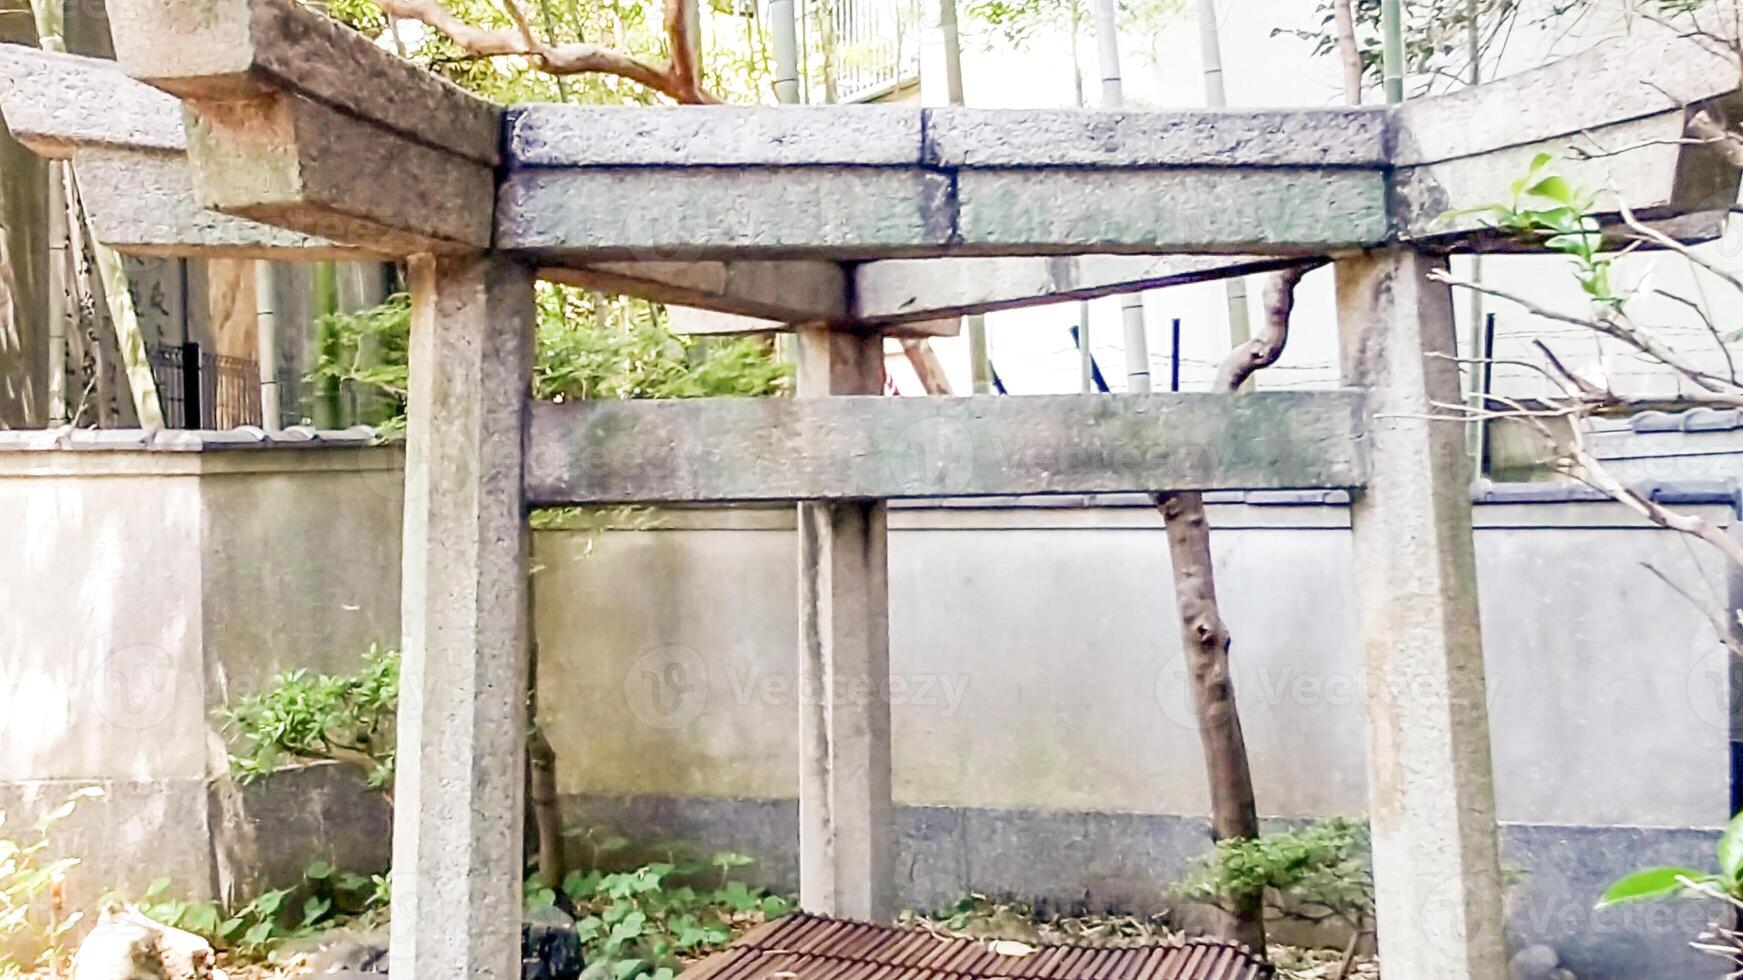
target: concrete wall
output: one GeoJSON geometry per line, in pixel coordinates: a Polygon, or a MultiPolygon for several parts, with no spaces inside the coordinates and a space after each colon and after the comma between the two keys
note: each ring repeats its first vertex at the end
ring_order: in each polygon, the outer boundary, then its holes
{"type": "MultiPolygon", "coordinates": [[[[891,512],[894,739],[904,901],[939,906],[970,890],[1047,897],[1062,903],[1151,907],[1207,843],[1205,778],[1183,677],[1162,528],[1148,506],[909,507],[891,512]]],[[[1707,862],[1714,830],[1730,811],[1727,657],[1701,613],[1642,565],[1649,563],[1693,595],[1729,597],[1729,572],[1716,558],[1598,501],[1480,505],[1478,539],[1500,806],[1509,863],[1529,872],[1513,895],[1516,942],[1552,941],[1581,977],[1699,976],[1706,965],[1682,946],[1700,928],[1698,909],[1590,913],[1609,881],[1643,863],[1707,862]]],[[[795,880],[796,712],[793,541],[789,514],[767,510],[668,512],[656,531],[537,537],[537,623],[544,658],[543,722],[559,753],[561,784],[576,822],[740,847],[762,855],[773,882],[795,880]]],[[[1247,503],[1212,505],[1219,584],[1235,639],[1235,676],[1263,812],[1281,822],[1365,810],[1364,755],[1346,511],[1342,506],[1247,503]]],[[[1705,506],[1709,517],[1730,523],[1730,507],[1705,506]]]]}
{"type": "MultiPolygon", "coordinates": [[[[92,780],[112,793],[70,828],[69,847],[91,860],[89,881],[137,886],[166,873],[202,894],[290,875],[319,852],[355,868],[386,859],[387,820],[341,771],[315,770],[238,797],[212,778],[223,764],[209,711],[282,667],[347,668],[365,645],[396,640],[400,498],[397,452],[346,445],[175,452],[159,447],[48,452],[0,437],[0,540],[13,544],[0,576],[0,805],[31,811],[92,780]]],[[[1150,908],[1207,843],[1203,766],[1185,696],[1164,541],[1156,513],[1137,501],[1062,501],[895,508],[891,521],[894,734],[904,902],[939,906],[970,890],[1150,908]]],[[[1729,600],[1732,577],[1715,557],[1599,501],[1548,501],[1534,488],[1476,509],[1500,803],[1509,863],[1528,872],[1513,896],[1515,941],[1552,941],[1581,977],[1702,976],[1705,964],[1681,948],[1701,926],[1700,910],[1668,907],[1594,915],[1591,902],[1612,877],[1642,864],[1707,862],[1714,833],[1730,811],[1731,670],[1702,613],[1644,566],[1648,562],[1689,594],[1729,600]]],[[[793,531],[790,512],[780,509],[666,511],[641,531],[544,530],[535,536],[543,712],[572,822],[621,829],[641,839],[681,838],[758,853],[769,881],[790,887],[796,877],[796,719],[793,531]]],[[[1235,640],[1236,677],[1263,812],[1276,823],[1364,810],[1364,754],[1346,510],[1334,495],[1268,495],[1212,503],[1219,581],[1235,640]]],[[[1729,527],[1737,511],[1709,493],[1694,507],[1729,527]]]]}
{"type": "Polygon", "coordinates": [[[0,571],[0,807],[26,813],[54,804],[79,785],[100,784],[109,796],[85,805],[66,828],[66,848],[89,861],[84,882],[136,889],[165,874],[192,896],[225,893],[286,871],[274,861],[306,861],[324,853],[357,868],[383,863],[388,814],[344,773],[324,769],[239,794],[212,778],[226,763],[211,711],[281,668],[346,669],[371,642],[398,643],[398,452],[354,445],[227,452],[134,451],[0,452],[0,540],[9,543],[0,571]]]}

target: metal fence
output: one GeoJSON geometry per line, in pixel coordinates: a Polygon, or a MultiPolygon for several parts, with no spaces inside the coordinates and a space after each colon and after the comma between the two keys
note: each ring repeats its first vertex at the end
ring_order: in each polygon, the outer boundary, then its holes
{"type": "Polygon", "coordinates": [[[920,60],[918,6],[910,0],[825,0],[833,32],[833,48],[839,101],[845,103],[874,101],[918,80],[920,60]]]}
{"type": "Polygon", "coordinates": [[[213,354],[202,350],[199,344],[191,342],[179,345],[148,346],[147,352],[167,428],[217,430],[261,425],[260,382],[257,364],[252,360],[213,354]]]}

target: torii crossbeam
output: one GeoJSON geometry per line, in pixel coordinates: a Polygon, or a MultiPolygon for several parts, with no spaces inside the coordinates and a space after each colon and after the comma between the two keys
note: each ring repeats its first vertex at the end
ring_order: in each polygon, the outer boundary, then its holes
{"type": "Polygon", "coordinates": [[[800,716],[802,901],[810,911],[877,919],[893,913],[889,702],[842,693],[888,690],[885,499],[908,496],[1320,487],[1350,488],[1366,672],[1366,717],[1380,950],[1392,980],[1489,980],[1504,975],[1501,893],[1470,520],[1469,469],[1460,430],[1426,421],[1436,404],[1459,401],[1450,290],[1429,277],[1449,251],[1507,246],[1471,221],[1440,221],[1448,206],[1494,199],[1533,155],[1579,143],[1631,152],[1567,163],[1571,176],[1613,185],[1638,213],[1698,238],[1736,200],[1739,172],[1715,147],[1683,139],[1693,112],[1737,108],[1737,65],[1696,42],[1665,37],[1609,45],[1550,68],[1394,109],[1187,112],[1001,111],[867,107],[843,109],[495,107],[442,82],[290,0],[109,0],[122,68],[12,49],[0,49],[0,108],[21,140],[78,168],[98,237],[133,253],[292,258],[371,254],[409,259],[414,303],[403,605],[405,644],[391,970],[415,977],[518,977],[529,506],[562,502],[799,500],[801,676],[827,697],[800,716]],[[935,331],[938,318],[1272,269],[1317,256],[1335,260],[1347,390],[1236,395],[875,399],[882,386],[882,332],[935,331]],[[799,333],[799,400],[785,401],[535,405],[529,400],[534,279],[541,275],[789,325],[799,333]]]}

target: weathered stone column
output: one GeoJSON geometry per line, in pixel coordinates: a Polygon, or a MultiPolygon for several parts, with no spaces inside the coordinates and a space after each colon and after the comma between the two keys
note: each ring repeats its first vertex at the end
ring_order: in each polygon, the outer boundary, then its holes
{"type": "MultiPolygon", "coordinates": [[[[892,833],[886,503],[880,500],[798,504],[800,652],[800,822],[801,906],[807,911],[875,922],[892,921],[895,911],[892,833]]],[[[883,339],[822,328],[799,329],[798,396],[881,395],[883,383],[883,339]]]]}
{"type": "Polygon", "coordinates": [[[1442,262],[1412,251],[1388,249],[1341,261],[1336,268],[1345,380],[1371,391],[1373,475],[1368,488],[1352,505],[1356,575],[1365,667],[1365,704],[1379,949],[1389,980],[1492,980],[1506,975],[1496,820],[1471,521],[1470,468],[1461,424],[1427,420],[1460,402],[1459,374],[1452,355],[1455,335],[1450,288],[1426,278],[1442,262]]]}
{"type": "Polygon", "coordinates": [[[500,257],[413,258],[411,278],[413,301],[403,591],[404,648],[396,789],[391,973],[397,976],[510,979],[520,977],[524,745],[527,732],[528,557],[522,485],[523,419],[529,394],[534,318],[531,270],[500,257]]]}

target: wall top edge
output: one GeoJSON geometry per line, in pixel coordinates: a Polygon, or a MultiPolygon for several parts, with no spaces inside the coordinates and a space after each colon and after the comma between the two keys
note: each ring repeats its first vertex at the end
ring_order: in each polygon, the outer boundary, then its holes
{"type": "Polygon", "coordinates": [[[380,444],[375,429],[365,426],[342,430],[320,430],[303,425],[272,432],[251,425],[230,430],[210,431],[159,429],[79,429],[68,427],[50,429],[0,431],[0,453],[71,452],[119,452],[198,453],[220,451],[266,449],[367,447],[380,444]]]}

